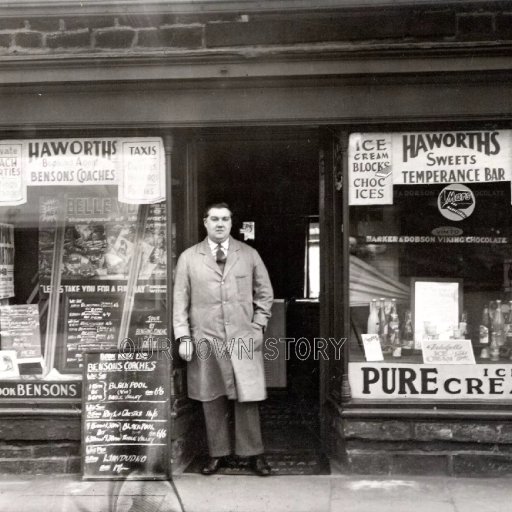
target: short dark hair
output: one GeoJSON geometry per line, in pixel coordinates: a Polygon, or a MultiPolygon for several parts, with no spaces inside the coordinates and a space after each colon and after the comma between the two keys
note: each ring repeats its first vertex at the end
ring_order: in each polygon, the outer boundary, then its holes
{"type": "Polygon", "coordinates": [[[205,209],[203,213],[203,219],[207,218],[209,214],[209,211],[214,208],[223,208],[228,209],[231,215],[231,217],[233,216],[233,212],[229,205],[225,202],[220,202],[216,203],[213,203],[208,205],[205,209]]]}

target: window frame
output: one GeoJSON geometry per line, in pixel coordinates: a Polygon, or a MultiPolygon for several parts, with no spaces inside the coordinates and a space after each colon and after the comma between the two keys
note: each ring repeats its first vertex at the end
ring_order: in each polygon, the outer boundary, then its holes
{"type": "MultiPolygon", "coordinates": [[[[387,399],[363,398],[352,398],[349,377],[351,359],[348,347],[344,353],[344,388],[342,392],[342,404],[339,404],[341,415],[348,418],[380,418],[384,417],[395,418],[411,417],[442,418],[451,418],[508,419],[512,418],[512,399],[494,399],[490,401],[486,398],[457,400],[457,398],[440,400],[391,397],[387,399]]],[[[342,226],[351,226],[351,220],[349,204],[349,179],[348,138],[351,133],[391,133],[437,131],[477,131],[485,129],[506,130],[512,129],[512,119],[499,119],[487,117],[477,120],[460,120],[440,117],[435,123],[424,119],[414,122],[403,120],[388,124],[375,123],[369,125],[365,123],[340,126],[339,138],[345,144],[343,155],[343,173],[339,188],[342,192],[342,226]],[[343,183],[348,184],[344,188],[343,183]]],[[[336,304],[337,311],[344,311],[350,320],[350,307],[348,297],[350,282],[350,272],[348,271],[342,284],[343,292],[346,298],[345,305],[336,304]]],[[[343,246],[342,262],[344,269],[349,269],[349,237],[350,229],[342,229],[341,241],[343,246]]],[[[345,323],[345,337],[349,340],[352,335],[349,321],[345,323]]],[[[512,362],[502,364],[508,366],[512,372],[512,362]]],[[[333,176],[335,182],[339,179],[333,176]]]]}

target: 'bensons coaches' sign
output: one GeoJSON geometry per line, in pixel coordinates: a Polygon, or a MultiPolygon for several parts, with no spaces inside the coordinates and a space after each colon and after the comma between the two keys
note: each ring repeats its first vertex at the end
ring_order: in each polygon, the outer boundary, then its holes
{"type": "Polygon", "coordinates": [[[16,382],[2,381],[0,384],[0,399],[49,399],[53,400],[58,399],[74,399],[79,400],[81,396],[82,382],[16,382]]]}
{"type": "Polygon", "coordinates": [[[165,200],[165,154],[162,138],[143,137],[141,138],[88,138],[66,139],[37,139],[17,141],[0,141],[0,205],[13,205],[22,204],[27,201],[26,186],[55,186],[114,185],[118,187],[118,200],[123,203],[138,204],[152,204],[165,200]]]}

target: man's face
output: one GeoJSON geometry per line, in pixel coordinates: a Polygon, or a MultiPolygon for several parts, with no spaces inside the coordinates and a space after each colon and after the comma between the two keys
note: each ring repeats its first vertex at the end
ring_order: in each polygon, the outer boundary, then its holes
{"type": "Polygon", "coordinates": [[[208,213],[208,215],[204,220],[204,224],[206,228],[208,237],[214,242],[221,243],[227,239],[230,233],[232,227],[231,212],[226,208],[211,208],[208,213]]]}

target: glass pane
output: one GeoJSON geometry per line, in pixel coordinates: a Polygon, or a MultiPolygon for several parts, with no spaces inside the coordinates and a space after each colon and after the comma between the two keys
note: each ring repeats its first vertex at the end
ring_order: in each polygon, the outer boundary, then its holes
{"type": "MultiPolygon", "coordinates": [[[[84,350],[104,350],[116,348],[123,342],[135,346],[148,346],[157,340],[162,348],[167,347],[167,213],[165,200],[148,204],[137,204],[136,195],[153,194],[151,172],[160,180],[164,162],[161,147],[144,160],[124,156],[124,160],[111,163],[113,170],[99,172],[90,158],[94,151],[104,147],[101,139],[96,143],[83,138],[72,142],[63,138],[58,146],[55,141],[47,147],[42,140],[37,141],[40,152],[46,147],[53,151],[85,153],[61,159],[54,155],[40,165],[49,169],[41,171],[41,180],[59,175],[58,186],[30,182],[29,161],[44,157],[43,153],[29,157],[26,152],[18,161],[27,183],[26,198],[19,204],[9,204],[9,194],[3,194],[0,217],[0,379],[81,379],[84,350]],[[87,183],[89,179],[128,176],[132,184],[137,178],[138,168],[142,177],[137,188],[125,183],[121,194],[122,179],[113,185],[87,183]],[[68,178],[71,184],[65,185],[61,182],[68,178]]],[[[113,140],[110,149],[123,147],[128,139],[113,140]]],[[[108,160],[99,159],[101,170],[108,160]]],[[[23,148],[29,147],[29,141],[24,141],[23,148]]]]}
{"type": "Polygon", "coordinates": [[[350,304],[353,331],[350,341],[352,361],[364,360],[361,333],[378,333],[384,360],[422,363],[422,341],[469,339],[476,358],[476,363],[507,362],[512,359],[512,273],[511,269],[512,239],[510,212],[510,182],[471,184],[476,206],[472,214],[461,222],[447,219],[440,214],[439,203],[446,185],[394,187],[394,205],[378,206],[350,206],[350,304]],[[420,282],[430,282],[429,287],[419,286],[420,282]]]}

